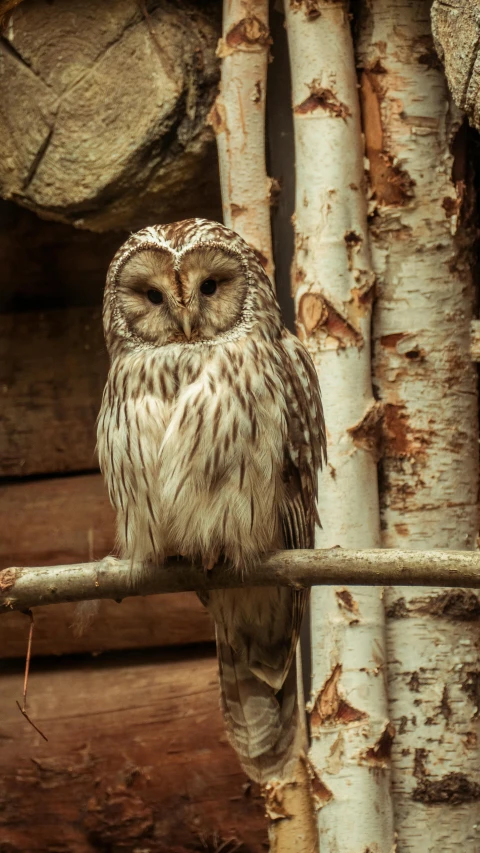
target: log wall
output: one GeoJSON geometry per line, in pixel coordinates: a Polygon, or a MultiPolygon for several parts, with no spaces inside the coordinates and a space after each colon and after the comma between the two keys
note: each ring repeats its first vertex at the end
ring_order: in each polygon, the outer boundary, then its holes
{"type": "Polygon", "coordinates": [[[266,836],[262,802],[256,788],[249,785],[226,739],[219,707],[216,658],[212,647],[188,653],[154,651],[101,657],[34,662],[29,685],[29,713],[48,739],[46,743],[19,713],[14,700],[21,698],[23,674],[19,665],[4,666],[1,681],[0,740],[0,849],[9,853],[85,853],[139,851],[151,853],[234,853],[260,853],[265,850],[266,836]]]}
{"type": "MultiPolygon", "coordinates": [[[[92,853],[96,851],[131,853],[261,852],[267,845],[262,800],[246,779],[226,738],[220,711],[213,625],[196,596],[189,593],[103,602],[93,623],[80,638],[73,633],[74,605],[36,609],[27,712],[49,739],[46,743],[19,712],[15,700],[21,700],[29,620],[23,613],[6,614],[0,622],[0,850],[10,853],[92,853]]],[[[95,423],[108,366],[101,325],[101,305],[106,268],[125,233],[88,234],[59,223],[43,222],[34,215],[0,199],[0,566],[57,564],[100,558],[115,550],[114,520],[95,456],[95,423]]],[[[212,215],[211,200],[219,190],[213,186],[201,215],[212,215]]]]}

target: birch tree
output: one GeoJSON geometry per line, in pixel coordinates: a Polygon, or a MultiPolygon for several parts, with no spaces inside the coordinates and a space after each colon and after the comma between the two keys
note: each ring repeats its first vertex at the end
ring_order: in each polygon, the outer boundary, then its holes
{"type": "MultiPolygon", "coordinates": [[[[319,511],[324,530],[318,536],[318,546],[375,547],[380,543],[376,456],[379,411],[372,395],[370,353],[370,327],[374,280],[368,243],[363,151],[355,68],[347,2],[294,2],[285,4],[291,64],[296,160],[295,253],[293,283],[298,333],[309,349],[319,372],[326,415],[329,462],[319,481],[319,511]]],[[[388,718],[385,679],[384,613],[381,590],[338,587],[312,591],[312,694],[310,712],[312,742],[310,756],[314,778],[321,850],[354,853],[364,850],[392,853],[394,839],[389,784],[389,760],[393,731],[388,718]]]]}
{"type": "Polygon", "coordinates": [[[266,86],[270,39],[268,23],[268,0],[252,0],[248,5],[238,0],[225,0],[223,7],[222,37],[217,48],[217,54],[221,59],[221,80],[220,91],[210,115],[217,141],[224,223],[242,236],[255,250],[269,277],[273,280],[274,272],[270,219],[270,195],[271,183],[267,176],[265,160],[265,118],[266,86]]]}
{"type": "MultiPolygon", "coordinates": [[[[477,528],[478,448],[476,377],[468,354],[473,297],[466,235],[462,226],[463,200],[468,198],[458,113],[449,104],[444,76],[432,46],[429,16],[430,0],[378,0],[364,3],[360,35],[361,90],[371,193],[371,238],[379,288],[374,317],[374,359],[375,385],[384,410],[385,448],[382,470],[382,542],[385,547],[438,548],[474,548],[477,528]]],[[[402,853],[426,853],[430,851],[473,853],[479,849],[478,804],[480,797],[478,699],[478,598],[472,591],[390,588],[386,593],[390,707],[397,733],[393,747],[393,786],[399,844],[402,853]]]]}

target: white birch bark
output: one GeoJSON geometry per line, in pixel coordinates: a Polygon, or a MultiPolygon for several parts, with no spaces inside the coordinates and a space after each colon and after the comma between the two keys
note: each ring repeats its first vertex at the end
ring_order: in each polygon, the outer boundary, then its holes
{"type": "MultiPolygon", "coordinates": [[[[383,461],[382,542],[387,547],[473,549],[477,530],[478,447],[476,380],[469,353],[473,295],[465,241],[458,229],[466,178],[461,173],[461,155],[455,164],[451,149],[456,126],[449,106],[445,81],[433,49],[429,22],[430,0],[378,0],[364,5],[360,39],[364,123],[372,193],[371,237],[380,289],[374,316],[374,378],[385,412],[385,453],[383,461]]],[[[469,590],[458,591],[390,588],[387,592],[388,619],[387,628],[390,706],[397,733],[392,752],[394,797],[399,848],[403,853],[472,852],[480,850],[480,793],[478,623],[479,598],[469,590]]]]}
{"type": "MultiPolygon", "coordinates": [[[[319,511],[323,527],[317,545],[363,548],[377,547],[380,539],[376,460],[378,408],[372,396],[370,354],[370,328],[374,278],[368,244],[363,152],[356,78],[347,2],[297,2],[285,5],[291,62],[296,158],[296,249],[293,278],[298,333],[310,350],[319,372],[327,424],[329,463],[319,482],[319,511]]],[[[393,732],[389,724],[385,683],[384,613],[381,589],[337,588],[312,591],[312,639],[311,758],[317,802],[321,853],[357,853],[364,850],[391,853],[395,844],[389,788],[389,757],[393,732]]]]}
{"type": "Polygon", "coordinates": [[[256,252],[272,282],[274,275],[270,219],[270,200],[271,182],[267,176],[265,158],[265,118],[266,86],[270,39],[268,24],[268,0],[224,0],[222,35],[216,53],[222,59],[220,91],[209,117],[216,134],[218,151],[224,223],[242,236],[256,252]]]}

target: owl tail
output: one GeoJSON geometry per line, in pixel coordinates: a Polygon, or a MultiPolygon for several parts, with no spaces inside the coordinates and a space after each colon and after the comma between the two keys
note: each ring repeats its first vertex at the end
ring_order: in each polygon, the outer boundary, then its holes
{"type": "MultiPolygon", "coordinates": [[[[233,638],[222,622],[216,621],[216,629],[221,695],[221,705],[226,724],[227,733],[245,771],[253,781],[264,783],[276,777],[285,777],[290,763],[298,757],[299,743],[297,729],[299,714],[297,696],[297,667],[294,653],[278,654],[278,646],[273,648],[268,644],[268,626],[249,623],[236,626],[233,638]],[[275,657],[280,665],[275,668],[275,657]]],[[[237,595],[243,594],[237,590],[237,595]]]]}

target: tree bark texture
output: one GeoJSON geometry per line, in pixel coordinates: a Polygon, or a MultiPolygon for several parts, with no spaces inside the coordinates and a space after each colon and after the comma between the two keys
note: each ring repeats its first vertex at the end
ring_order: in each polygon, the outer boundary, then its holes
{"type": "Polygon", "coordinates": [[[449,88],[456,105],[465,112],[472,124],[478,129],[480,128],[480,7],[478,3],[471,0],[434,0],[431,10],[432,27],[436,50],[444,66],[449,88]]]}
{"type": "Polygon", "coordinates": [[[21,715],[16,705],[22,694],[23,666],[3,663],[0,679],[0,846],[9,853],[72,853],[140,853],[235,853],[265,853],[266,831],[263,803],[257,787],[249,783],[227,741],[219,708],[217,666],[213,647],[191,652],[146,652],[31,663],[27,712],[48,739],[46,743],[21,715]]]}
{"type": "MultiPolygon", "coordinates": [[[[363,154],[356,76],[347,2],[299,2],[287,3],[287,28],[291,61],[296,161],[295,253],[293,284],[298,334],[310,350],[318,370],[326,415],[329,462],[319,481],[319,511],[323,529],[318,538],[318,545],[373,548],[380,544],[376,457],[379,412],[372,394],[370,371],[370,326],[374,279],[368,243],[363,154]]],[[[312,742],[310,753],[317,806],[321,850],[353,853],[365,849],[391,853],[394,842],[392,808],[390,798],[389,752],[393,733],[388,718],[384,673],[386,659],[382,594],[380,590],[338,587],[314,590],[312,596],[312,691],[310,710],[312,742]]]]}
{"type": "MultiPolygon", "coordinates": [[[[384,453],[382,465],[382,544],[387,547],[474,549],[477,530],[478,444],[476,375],[470,358],[470,329],[473,301],[467,238],[462,228],[462,199],[467,197],[457,113],[449,104],[445,80],[436,60],[430,30],[430,2],[413,0],[399,5],[392,0],[364,4],[360,38],[360,54],[364,123],[371,184],[371,237],[379,288],[374,317],[374,383],[384,411],[384,453]]],[[[449,602],[447,590],[393,589],[386,591],[390,708],[397,733],[392,752],[396,825],[401,853],[428,853],[460,850],[470,853],[479,849],[478,802],[480,797],[478,699],[474,686],[478,679],[479,621],[470,619],[468,602],[478,598],[465,589],[449,602]]]]}
{"type": "Polygon", "coordinates": [[[46,0],[27,0],[11,12],[0,41],[0,130],[2,141],[0,168],[0,193],[42,215],[93,230],[132,228],[198,215],[219,217],[218,171],[207,116],[216,92],[218,65],[215,55],[218,22],[215,5],[156,1],[145,3],[121,0],[113,5],[94,0],[60,0],[53,5],[46,0]]]}
{"type": "Polygon", "coordinates": [[[265,158],[265,112],[267,69],[270,42],[267,0],[253,0],[249,5],[239,0],[224,0],[222,36],[216,52],[221,59],[221,87],[209,118],[216,134],[219,160],[224,223],[242,236],[256,252],[269,277],[274,280],[274,273],[270,219],[270,199],[271,183],[267,176],[265,158]]]}

